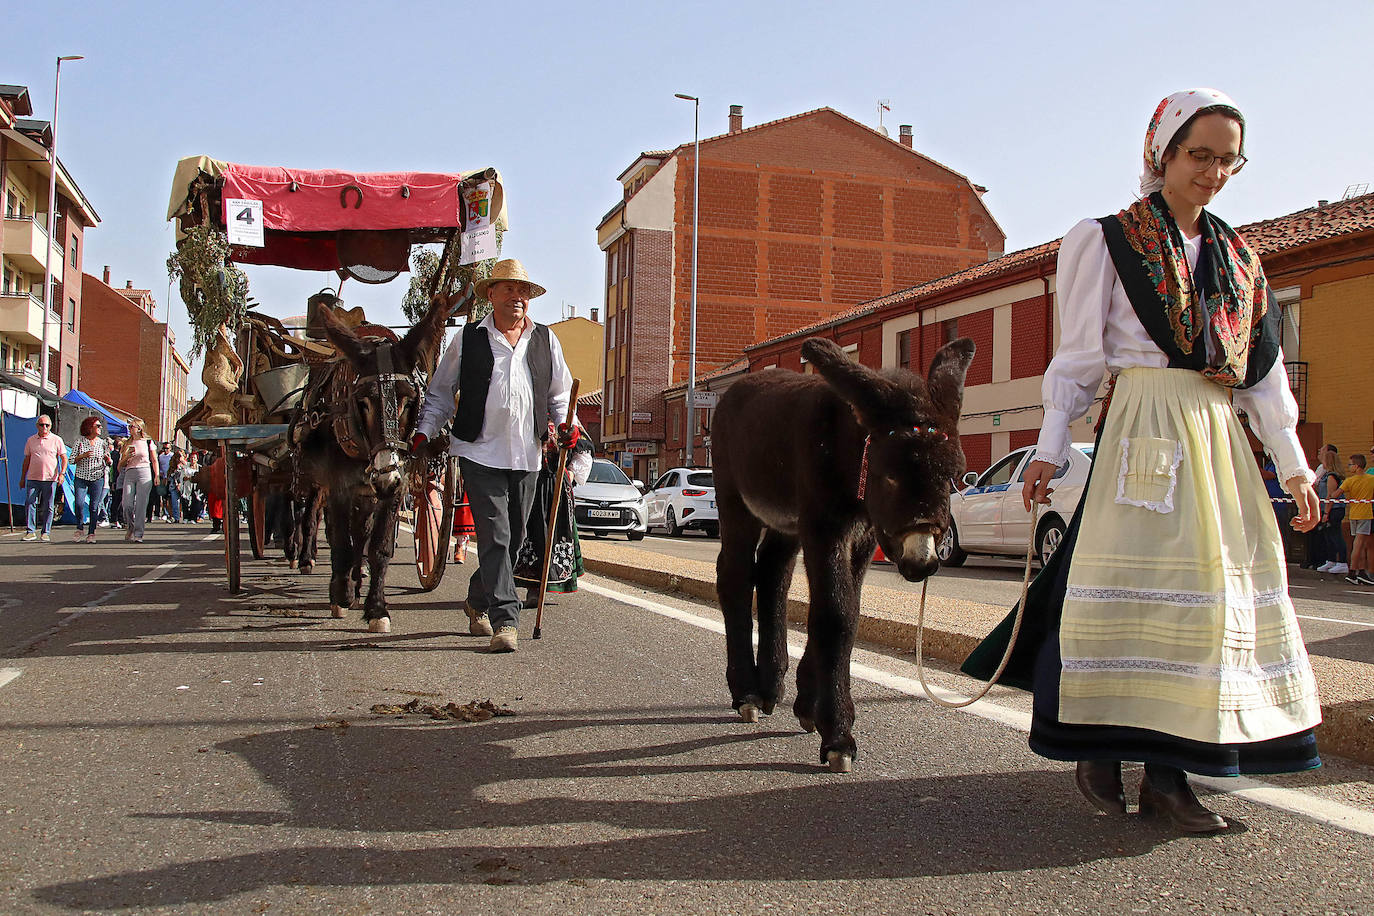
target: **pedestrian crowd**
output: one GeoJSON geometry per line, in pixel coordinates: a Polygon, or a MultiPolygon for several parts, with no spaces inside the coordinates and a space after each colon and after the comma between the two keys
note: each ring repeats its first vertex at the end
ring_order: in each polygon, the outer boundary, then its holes
{"type": "Polygon", "coordinates": [[[171,524],[198,523],[206,517],[208,481],[201,478],[209,456],[166,442],[157,443],[145,437],[143,425],[135,419],[128,422],[128,436],[106,437],[104,421],[94,415],[83,420],[71,445],[53,430],[53,417],[44,413],[35,419],[36,432],[26,441],[20,475],[25,495],[26,529],[23,541],[50,541],[52,525],[61,518],[65,505],[63,482],[71,468],[71,507],[75,520],[73,541],[95,543],[97,528],[125,529],[125,540],[142,543],[147,523],[157,519],[171,524]]]}

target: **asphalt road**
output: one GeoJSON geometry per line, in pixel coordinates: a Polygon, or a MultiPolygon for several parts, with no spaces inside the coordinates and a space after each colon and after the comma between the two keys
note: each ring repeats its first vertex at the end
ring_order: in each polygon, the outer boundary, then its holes
{"type": "MultiPolygon", "coordinates": [[[[1352,586],[1339,576],[1319,574],[1290,566],[1290,592],[1310,652],[1374,664],[1374,588],[1352,586]]],[[[928,594],[1011,608],[1019,597],[1025,561],[987,557],[971,556],[961,568],[943,568],[930,582],[928,594]]],[[[643,541],[628,544],[643,551],[714,563],[720,542],[695,531],[674,538],[651,532],[643,541]]],[[[889,564],[872,564],[865,582],[885,588],[919,592],[920,585],[906,582],[889,564]]]]}
{"type": "MultiPolygon", "coordinates": [[[[1024,744],[1025,696],[1000,690],[975,714],[950,712],[920,699],[909,660],[861,648],[853,666],[860,757],[852,774],[834,775],[817,766],[818,738],[800,732],[787,711],[748,726],[729,712],[716,610],[588,576],[583,591],[547,609],[542,641],[530,641],[527,616],[519,653],[497,657],[478,651],[485,641],[457,634],[465,567],[452,568],[438,592],[419,592],[403,546],[392,578],[394,633],[370,637],[356,621],[327,618],[324,575],[301,577],[276,564],[247,562],[243,597],[227,596],[217,544],[202,529],[155,526],[145,544],[25,544],[0,535],[0,608],[8,625],[0,642],[0,757],[6,774],[0,816],[0,912],[453,913],[1368,913],[1374,885],[1374,770],[1334,759],[1315,773],[1269,778],[1207,799],[1236,825],[1217,838],[1183,837],[1156,822],[1098,816],[1073,793],[1070,768],[1032,756],[1024,744]],[[514,713],[474,723],[371,712],[373,704],[486,701],[514,713]]],[[[956,689],[967,682],[943,672],[935,679],[956,689]]]]}

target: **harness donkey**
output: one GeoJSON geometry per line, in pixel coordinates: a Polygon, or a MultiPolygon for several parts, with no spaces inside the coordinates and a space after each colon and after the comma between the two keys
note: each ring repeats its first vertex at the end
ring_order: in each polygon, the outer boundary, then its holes
{"type": "Polygon", "coordinates": [[[355,331],[337,318],[327,304],[317,308],[324,331],[341,355],[338,359],[312,367],[307,393],[292,431],[292,441],[298,444],[300,467],[316,487],[326,490],[326,532],[331,554],[330,608],[334,617],[342,618],[347,608],[359,606],[364,555],[369,567],[369,587],[361,604],[370,633],[390,633],[390,619],[385,596],[386,572],[395,548],[396,520],[410,464],[409,439],[414,432],[427,374],[437,359],[449,306],[441,297],[402,339],[383,327],[364,325],[355,331]]]}

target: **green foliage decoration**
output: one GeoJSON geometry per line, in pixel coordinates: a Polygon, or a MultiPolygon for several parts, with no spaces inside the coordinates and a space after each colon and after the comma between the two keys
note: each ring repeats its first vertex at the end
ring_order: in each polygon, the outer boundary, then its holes
{"type": "MultiPolygon", "coordinates": [[[[428,291],[434,276],[439,267],[442,249],[426,247],[417,249],[412,256],[412,277],[401,304],[401,308],[407,319],[413,324],[423,316],[429,305],[428,291]]],[[[489,276],[498,258],[492,258],[457,267],[451,273],[447,287],[439,292],[452,294],[461,291],[468,283],[475,284],[489,276]]],[[[492,306],[485,297],[476,297],[468,321],[473,322],[481,321],[491,310],[492,306]]],[[[498,253],[502,246],[505,231],[498,227],[496,231],[498,253]]]]}
{"type": "Polygon", "coordinates": [[[193,334],[190,356],[195,359],[217,342],[220,325],[227,326],[232,337],[241,324],[252,302],[248,295],[248,279],[245,273],[229,261],[229,245],[226,234],[211,226],[196,226],[191,229],[167,258],[166,264],[170,280],[178,281],[178,288],[190,318],[193,334]]]}

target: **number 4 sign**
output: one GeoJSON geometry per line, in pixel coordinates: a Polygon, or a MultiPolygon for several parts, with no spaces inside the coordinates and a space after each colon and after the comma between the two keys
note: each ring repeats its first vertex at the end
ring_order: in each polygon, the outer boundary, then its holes
{"type": "Polygon", "coordinates": [[[265,247],[263,216],[263,202],[258,200],[225,198],[224,202],[225,210],[225,220],[229,244],[256,247],[265,247]]]}

